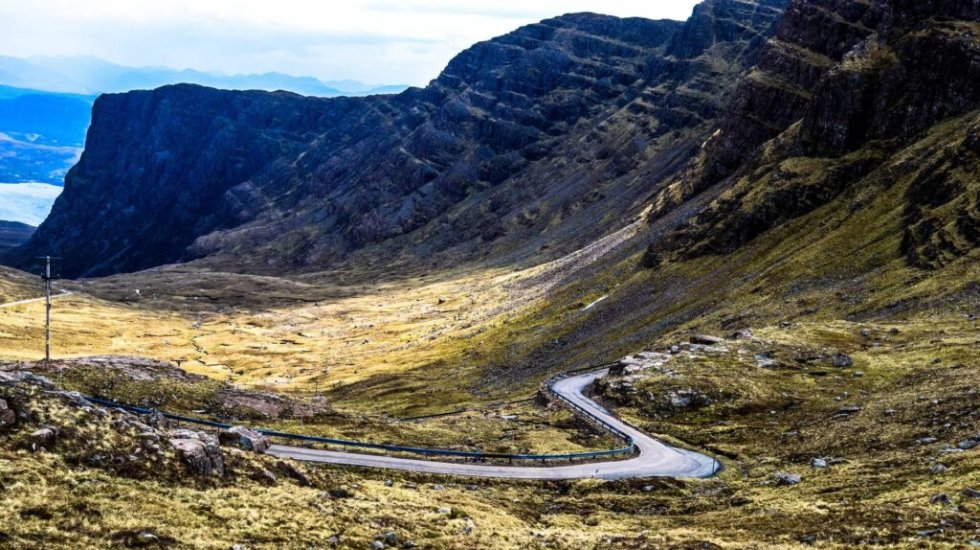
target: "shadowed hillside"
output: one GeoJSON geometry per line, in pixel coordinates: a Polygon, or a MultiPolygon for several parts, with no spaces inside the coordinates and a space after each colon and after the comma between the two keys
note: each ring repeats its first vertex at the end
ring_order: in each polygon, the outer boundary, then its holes
{"type": "Polygon", "coordinates": [[[725,98],[724,92],[750,65],[780,13],[781,1],[753,3],[720,0],[706,3],[686,36],[681,23],[577,14],[549,20],[475,46],[459,55],[431,85],[390,97],[315,99],[283,94],[219,91],[185,85],[102,97],[96,104],[87,151],[67,179],[66,192],[28,247],[11,257],[16,264],[42,247],[66,255],[67,275],[101,275],[203,257],[240,271],[276,272],[327,268],[368,244],[392,241],[392,247],[422,259],[455,247],[444,263],[520,247],[525,255],[536,252],[527,242],[548,228],[567,252],[619,224],[624,210],[635,208],[661,177],[674,171],[702,140],[725,98]],[[693,33],[712,40],[682,47],[685,37],[693,33]]]}

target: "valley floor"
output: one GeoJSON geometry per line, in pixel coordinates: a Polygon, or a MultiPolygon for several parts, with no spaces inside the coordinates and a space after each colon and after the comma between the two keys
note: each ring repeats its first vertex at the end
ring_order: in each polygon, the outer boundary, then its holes
{"type": "MultiPolygon", "coordinates": [[[[653,479],[625,481],[522,482],[457,478],[311,465],[300,466],[306,481],[289,478],[275,458],[227,451],[229,473],[223,478],[196,478],[177,475],[122,475],[72,460],[71,440],[54,452],[25,450],[18,435],[0,440],[0,504],[14,519],[0,528],[3,543],[12,548],[129,545],[224,548],[239,544],[249,548],[366,547],[371,541],[411,541],[430,548],[799,548],[850,548],[854,546],[960,548],[980,540],[980,433],[976,320],[958,316],[916,318],[900,323],[802,323],[756,328],[753,335],[707,347],[665,339],[655,348],[670,357],[612,377],[596,387],[597,396],[626,419],[666,438],[676,438],[719,453],[726,467],[719,476],[704,480],[653,479]],[[276,482],[253,473],[260,467],[279,474],[276,482]],[[850,366],[833,366],[838,352],[850,358],[850,366]],[[693,396],[691,401],[671,400],[671,395],[693,396]]],[[[69,370],[64,379],[80,385],[86,378],[69,370]]],[[[117,383],[120,390],[133,391],[140,386],[117,383]]],[[[28,424],[15,433],[28,434],[35,427],[28,424]]]]}
{"type": "MultiPolygon", "coordinates": [[[[472,481],[303,465],[312,487],[302,487],[280,475],[276,485],[244,475],[205,480],[182,477],[126,477],[64,458],[64,453],[34,452],[0,437],[0,505],[18,520],[0,528],[8,546],[104,546],[147,530],[181,548],[300,547],[329,545],[361,547],[388,532],[436,548],[642,548],[848,547],[852,546],[960,548],[980,539],[980,457],[980,423],[977,250],[932,271],[910,267],[901,253],[901,185],[880,192],[868,188],[775,229],[731,255],[670,263],[652,272],[636,268],[643,242],[515,271],[483,267],[449,273],[370,281],[343,272],[286,279],[218,273],[181,266],[63,286],[76,293],[55,303],[55,356],[134,355],[159,359],[205,377],[188,382],[142,382],[98,368],[65,371],[65,386],[133,403],[145,398],[166,409],[219,411],[223,383],[308,401],[324,396],[330,414],[310,419],[237,416],[257,423],[359,439],[545,451],[609,446],[564,413],[542,409],[529,400],[549,374],[638,352],[681,350],[668,361],[596,385],[597,396],[621,417],[655,435],[718,454],[726,469],[709,480],[534,482],[472,481]],[[725,336],[724,351],[693,348],[686,343],[695,333],[725,336]],[[859,199],[868,207],[852,214],[846,204],[859,199]],[[752,337],[733,340],[732,333],[748,327],[752,337]],[[342,486],[348,498],[329,496],[342,486]]],[[[0,309],[0,360],[36,360],[43,348],[43,305],[33,303],[0,309]]],[[[15,300],[40,295],[23,276],[3,292],[15,300]]]]}

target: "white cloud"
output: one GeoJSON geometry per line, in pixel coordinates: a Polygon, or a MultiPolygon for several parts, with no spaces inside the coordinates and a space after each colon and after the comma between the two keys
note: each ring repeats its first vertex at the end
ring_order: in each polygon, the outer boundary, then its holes
{"type": "Polygon", "coordinates": [[[54,202],[61,193],[63,188],[43,183],[20,183],[12,184],[0,183],[0,220],[21,222],[36,226],[40,224],[49,214],[54,202]]]}
{"type": "Polygon", "coordinates": [[[24,57],[35,55],[89,55],[131,66],[164,66],[238,73],[275,71],[333,79],[349,78],[378,83],[404,83],[420,85],[435,77],[453,55],[474,43],[508,32],[519,26],[563,13],[590,11],[622,16],[686,19],[696,1],[563,0],[495,0],[458,1],[440,0],[349,0],[338,2],[295,0],[30,0],[0,0],[0,54],[24,57]]]}

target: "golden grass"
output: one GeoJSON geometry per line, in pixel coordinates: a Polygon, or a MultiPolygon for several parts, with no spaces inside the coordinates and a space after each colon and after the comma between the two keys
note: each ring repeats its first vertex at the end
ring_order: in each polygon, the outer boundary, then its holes
{"type": "MultiPolygon", "coordinates": [[[[966,128],[962,119],[943,126],[823,207],[769,231],[730,256],[669,263],[652,273],[635,269],[642,246],[627,232],[608,257],[587,255],[518,271],[474,270],[366,284],[320,284],[328,275],[281,282],[221,274],[158,272],[83,284],[80,293],[57,304],[55,314],[55,355],[65,356],[116,353],[179,361],[184,369],[242,385],[308,394],[318,387],[348,416],[331,425],[292,425],[330,435],[419,440],[441,445],[497,442],[502,448],[567,449],[601,445],[567,429],[567,413],[544,412],[526,403],[489,408],[487,402],[530,396],[539,380],[551,372],[677,341],[691,331],[722,333],[749,325],[786,366],[777,370],[759,369],[748,354],[676,361],[674,375],[649,376],[638,382],[639,396],[690,387],[713,395],[709,408],[670,414],[637,397],[607,394],[623,416],[654,433],[724,454],[726,469],[717,479],[702,481],[518,483],[446,481],[446,491],[405,487],[403,481],[429,478],[314,467],[319,485],[350,485],[354,499],[324,500],[316,490],[281,484],[273,489],[245,479],[220,487],[119,478],[94,469],[68,467],[55,457],[5,450],[0,461],[0,507],[19,519],[0,528],[13,546],[103,546],[117,532],[151,527],[184,547],[322,547],[333,532],[343,532],[349,546],[364,547],[377,533],[392,529],[437,548],[620,547],[798,548],[811,536],[820,547],[962,547],[978,537],[977,504],[959,493],[980,484],[979,452],[946,453],[940,447],[978,433],[976,382],[980,373],[975,312],[980,251],[973,250],[931,272],[909,267],[899,248],[908,174],[894,167],[917,162],[966,128]],[[796,361],[797,354],[829,354],[840,350],[854,356],[855,367],[843,370],[796,361]],[[479,411],[418,422],[393,422],[391,417],[447,411],[480,404],[479,411]],[[802,473],[804,482],[794,487],[775,486],[772,473],[782,470],[802,473]],[[826,470],[810,470],[808,460],[819,455],[845,459],[826,470]],[[954,507],[929,502],[940,491],[952,496],[954,507]],[[914,445],[927,434],[942,438],[936,445],[914,445]],[[935,462],[949,467],[942,476],[928,473],[935,462]],[[834,416],[844,406],[861,407],[857,413],[834,416]],[[609,297],[588,311],[581,307],[602,296],[609,297]],[[315,302],[290,304],[288,293],[315,302]],[[440,515],[442,505],[462,512],[440,515]],[[519,422],[500,418],[516,412],[519,422]]],[[[0,310],[0,358],[38,358],[41,350],[41,304],[0,310]]],[[[786,185],[807,184],[826,162],[794,158],[783,163],[786,185]]]]}

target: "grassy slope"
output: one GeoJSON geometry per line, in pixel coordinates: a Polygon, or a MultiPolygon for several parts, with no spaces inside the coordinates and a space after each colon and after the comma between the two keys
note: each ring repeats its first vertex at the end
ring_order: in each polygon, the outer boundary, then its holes
{"type": "Polygon", "coordinates": [[[9,268],[0,266],[0,304],[20,300],[38,297],[43,295],[43,288],[39,278],[35,277],[23,272],[9,268]]]}
{"type": "MultiPolygon", "coordinates": [[[[929,166],[937,151],[957,145],[971,122],[966,117],[942,124],[826,206],[770,231],[732,255],[671,262],[652,272],[636,269],[645,238],[642,234],[574,271],[540,267],[517,273],[495,273],[497,285],[487,286],[487,273],[398,282],[323,296],[321,305],[262,304],[255,309],[161,297],[162,303],[125,304],[82,296],[62,317],[65,351],[74,354],[113,351],[174,358],[175,352],[202,361],[189,369],[246,383],[268,385],[272,377],[287,377],[333,350],[341,350],[326,375],[342,382],[331,394],[343,409],[413,413],[523,396],[548,372],[675,342],[689,331],[726,332],[749,326],[789,366],[777,371],[761,369],[737,355],[706,361],[679,361],[675,378],[644,377],[637,385],[655,395],[672,385],[715,392],[715,404],[706,409],[666,415],[614,390],[606,398],[625,416],[667,437],[725,452],[728,469],[715,480],[661,483],[486,484],[474,492],[453,484],[444,492],[384,487],[384,474],[324,470],[321,474],[357,487],[354,499],[323,502],[310,490],[267,490],[246,482],[219,489],[102,477],[114,490],[76,491],[72,478],[104,475],[10,453],[3,465],[5,487],[43,480],[47,492],[6,502],[23,520],[12,535],[67,541],[77,532],[95,542],[142,521],[189,546],[214,547],[245,540],[256,546],[300,546],[344,529],[355,547],[391,527],[439,547],[523,547],[543,541],[561,547],[683,547],[699,540],[726,547],[795,547],[810,534],[824,547],[848,547],[861,543],[954,547],[977,537],[977,502],[960,495],[962,488],[980,485],[977,450],[945,454],[940,447],[979,432],[975,384],[980,366],[976,324],[964,315],[977,312],[978,250],[930,271],[909,267],[900,250],[905,190],[915,175],[907,166],[929,166]],[[850,352],[856,367],[841,371],[795,362],[797,354],[850,352]],[[770,474],[778,470],[801,472],[805,480],[797,487],[776,487],[770,474]],[[444,503],[463,510],[476,524],[470,536],[462,534],[469,523],[433,511],[444,503]],[[44,523],[24,511],[30,503],[47,505],[62,522],[44,523]],[[810,471],[806,463],[815,455],[846,459],[828,470],[810,471]],[[834,411],[849,404],[862,407],[854,416],[834,418],[834,411]],[[955,506],[930,503],[932,494],[949,493],[955,506]],[[936,445],[914,445],[915,438],[938,436],[936,445]],[[944,475],[928,473],[936,461],[950,468],[944,475]],[[83,517],[76,506],[96,508],[102,513],[83,517]],[[131,517],[113,513],[124,508],[142,512],[131,517]],[[585,311],[582,307],[603,296],[607,298],[585,311]]],[[[25,356],[25,342],[37,342],[37,329],[28,327],[37,314],[28,306],[1,316],[4,356],[25,356]]],[[[282,388],[307,389],[313,371],[282,388]]],[[[785,160],[806,166],[826,161],[785,160]]],[[[192,295],[190,287],[171,294],[192,295]]]]}

